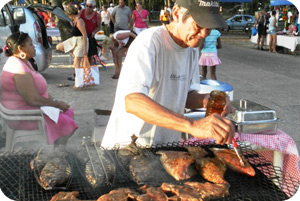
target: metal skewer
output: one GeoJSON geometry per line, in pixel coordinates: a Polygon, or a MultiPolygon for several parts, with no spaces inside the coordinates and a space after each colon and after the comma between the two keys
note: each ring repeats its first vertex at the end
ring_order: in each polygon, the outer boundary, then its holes
{"type": "Polygon", "coordinates": [[[245,167],[243,166],[245,165],[243,160],[242,159],[242,158],[237,148],[238,146],[238,145],[235,140],[236,139],[232,139],[233,147],[234,150],[240,161],[241,167],[245,167]]]}

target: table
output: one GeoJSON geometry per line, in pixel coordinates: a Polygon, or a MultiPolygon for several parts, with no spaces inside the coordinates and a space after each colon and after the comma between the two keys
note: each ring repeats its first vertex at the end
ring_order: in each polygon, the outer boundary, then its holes
{"type": "MultiPolygon", "coordinates": [[[[300,36],[295,36],[281,35],[277,35],[277,46],[281,46],[287,48],[291,50],[291,52],[294,52],[298,44],[299,46],[300,44],[300,36]]],[[[250,42],[257,44],[257,40],[258,34],[254,35],[256,36],[251,36],[250,42]]],[[[269,44],[269,35],[267,35],[264,44],[267,45],[269,44]]]]}

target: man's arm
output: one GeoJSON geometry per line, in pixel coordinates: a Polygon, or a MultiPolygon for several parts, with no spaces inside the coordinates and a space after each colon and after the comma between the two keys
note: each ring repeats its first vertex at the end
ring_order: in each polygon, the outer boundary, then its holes
{"type": "Polygon", "coordinates": [[[230,120],[224,118],[217,114],[212,115],[203,119],[197,120],[188,119],[183,115],[174,112],[162,106],[151,99],[145,95],[141,93],[133,93],[125,96],[125,107],[127,112],[133,114],[142,119],[146,122],[151,124],[170,129],[191,134],[195,137],[201,139],[211,138],[215,139],[217,143],[222,144],[227,143],[231,143],[232,138],[234,134],[234,128],[230,120]]]}
{"type": "Polygon", "coordinates": [[[100,32],[101,26],[101,16],[98,12],[97,14],[97,24],[93,32],[92,33],[93,37],[99,30],[100,32]]]}

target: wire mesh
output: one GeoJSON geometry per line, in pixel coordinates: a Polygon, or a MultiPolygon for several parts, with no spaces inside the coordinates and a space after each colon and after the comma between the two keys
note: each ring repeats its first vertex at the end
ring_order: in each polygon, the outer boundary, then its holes
{"type": "MultiPolygon", "coordinates": [[[[294,195],[297,190],[299,185],[299,181],[292,177],[283,173],[281,169],[273,166],[274,165],[256,152],[252,150],[250,146],[240,143],[241,151],[244,156],[253,167],[256,173],[255,177],[250,177],[227,170],[224,177],[230,185],[229,191],[230,195],[224,198],[215,200],[268,200],[272,201],[277,200],[285,200],[294,195]]],[[[28,151],[24,153],[5,153],[0,156],[0,186],[4,194],[8,197],[14,200],[33,200],[37,201],[50,200],[60,190],[45,190],[38,184],[30,167],[29,162],[35,157],[36,152],[32,151],[28,151]]],[[[135,189],[141,186],[127,176],[131,174],[126,173],[120,167],[118,162],[116,162],[116,173],[113,185],[102,186],[98,188],[94,188],[83,178],[82,171],[79,166],[73,164],[72,181],[67,191],[79,191],[78,199],[85,200],[95,200],[104,194],[114,189],[124,187],[135,189]]],[[[159,150],[186,151],[183,146],[200,146],[204,148],[227,148],[227,146],[222,146],[214,144],[210,142],[196,143],[175,142],[149,147],[143,147],[145,150],[154,154],[159,150]]],[[[76,164],[77,157],[74,150],[68,151],[69,157],[76,164]]],[[[189,178],[188,181],[195,181],[202,182],[206,181],[200,176],[189,178]]],[[[115,156],[115,150],[105,150],[111,153],[114,160],[118,160],[115,156]]],[[[178,181],[168,180],[168,182],[174,183],[178,181]]],[[[159,181],[157,186],[164,181],[159,181]]],[[[182,183],[186,181],[185,179],[182,183]]]]}

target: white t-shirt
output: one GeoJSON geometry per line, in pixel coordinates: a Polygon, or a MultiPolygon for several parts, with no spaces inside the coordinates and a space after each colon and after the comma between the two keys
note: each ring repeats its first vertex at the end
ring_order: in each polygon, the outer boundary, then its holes
{"type": "Polygon", "coordinates": [[[120,48],[126,45],[129,40],[129,37],[126,38],[122,40],[118,40],[117,37],[119,34],[124,33],[128,33],[131,31],[129,30],[120,30],[116,32],[113,34],[113,37],[117,40],[119,44],[119,48],[120,48]]]}
{"type": "Polygon", "coordinates": [[[199,90],[197,83],[199,83],[199,75],[198,62],[199,52],[198,48],[183,48],[175,43],[164,26],[160,26],[145,30],[138,35],[129,48],[127,55],[124,62],[118,83],[114,105],[102,142],[102,146],[107,147],[112,147],[117,143],[130,143],[132,134],[138,136],[137,142],[142,145],[146,145],[159,144],[181,140],[181,133],[176,131],[167,129],[146,123],[141,119],[134,115],[130,114],[125,111],[125,96],[132,93],[143,93],[161,105],[177,113],[183,114],[186,102],[188,92],[194,90],[199,90]]]}

